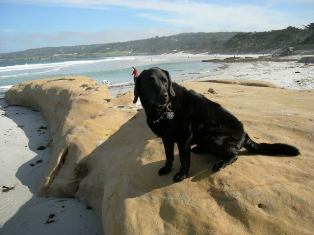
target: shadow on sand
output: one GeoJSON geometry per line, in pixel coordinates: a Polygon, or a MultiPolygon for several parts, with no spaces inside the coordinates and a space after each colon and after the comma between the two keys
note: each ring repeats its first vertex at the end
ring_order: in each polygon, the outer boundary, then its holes
{"type": "MultiPolygon", "coordinates": [[[[172,171],[168,175],[158,176],[158,170],[165,164],[165,157],[163,145],[161,139],[155,136],[146,124],[145,112],[141,111],[123,125],[111,136],[80,163],[77,172],[79,176],[79,195],[83,194],[88,196],[88,192],[83,192],[87,188],[90,190],[95,190],[94,194],[98,194],[99,198],[110,203],[110,199],[116,195],[117,191],[122,191],[123,199],[139,197],[158,189],[173,185],[173,176],[179,171],[180,165],[178,151],[175,149],[175,157],[172,171]]],[[[212,170],[214,164],[221,159],[218,157],[208,154],[199,154],[191,153],[191,166],[188,180],[195,182],[212,177],[216,174],[212,170]]],[[[253,155],[243,149],[238,156],[243,157],[258,157],[261,155],[253,155]]],[[[226,168],[232,167],[232,163],[231,165],[226,168]]]]}
{"type": "Polygon", "coordinates": [[[22,129],[28,140],[28,143],[24,147],[34,153],[34,157],[19,167],[16,173],[16,177],[20,180],[23,185],[27,186],[32,193],[36,195],[36,187],[40,178],[44,171],[49,153],[49,149],[38,150],[37,148],[41,147],[45,148],[48,142],[48,138],[49,134],[45,123],[42,117],[36,110],[30,109],[24,107],[16,106],[7,106],[2,100],[3,105],[1,109],[5,111],[4,116],[12,120],[16,123],[17,127],[22,129]]]}
{"type": "Polygon", "coordinates": [[[13,120],[19,128],[23,129],[25,134],[28,139],[28,144],[24,147],[35,153],[33,158],[21,165],[18,169],[15,175],[18,181],[19,181],[28,188],[19,186],[19,189],[15,189],[8,192],[4,196],[10,196],[13,198],[19,198],[16,208],[10,208],[17,212],[3,224],[0,230],[0,235],[17,235],[21,234],[28,235],[40,234],[44,233],[47,235],[62,234],[66,235],[82,234],[87,235],[91,234],[96,235],[102,234],[101,224],[94,211],[87,208],[85,203],[79,202],[79,200],[72,198],[41,198],[36,196],[37,186],[47,165],[49,154],[49,148],[41,150],[37,150],[38,147],[47,145],[48,141],[48,131],[45,123],[41,115],[35,110],[17,106],[7,106],[5,102],[1,99],[1,108],[4,112],[3,116],[13,120]],[[47,223],[49,216],[52,217],[51,223],[47,223]],[[28,189],[34,196],[30,196],[28,189]],[[24,203],[21,198],[26,198],[24,203]]]}
{"type": "MultiPolygon", "coordinates": [[[[164,148],[161,139],[156,137],[148,127],[145,120],[145,114],[141,111],[122,126],[102,144],[96,148],[93,152],[80,163],[77,170],[82,182],[79,187],[97,188],[97,191],[105,186],[104,192],[98,192],[99,194],[104,193],[103,200],[106,200],[106,194],[110,199],[114,194],[118,186],[124,192],[127,198],[139,197],[154,190],[162,188],[174,184],[173,180],[173,176],[179,171],[180,163],[177,149],[175,147],[175,157],[172,171],[168,175],[158,176],[158,170],[165,164],[165,159],[164,148]],[[92,180],[97,178],[98,184],[92,180]],[[93,185],[85,185],[89,183],[93,182],[93,185]],[[84,178],[88,179],[85,182],[84,178]],[[129,188],[129,191],[124,191],[129,188]]],[[[189,174],[189,178],[194,182],[209,177],[213,174],[212,170],[213,164],[220,159],[208,154],[197,154],[191,153],[191,166],[189,174]]]]}

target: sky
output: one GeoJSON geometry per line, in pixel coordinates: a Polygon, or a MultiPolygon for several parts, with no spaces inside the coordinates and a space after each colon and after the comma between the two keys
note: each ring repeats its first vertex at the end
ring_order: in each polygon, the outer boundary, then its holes
{"type": "Polygon", "coordinates": [[[270,0],[266,1],[252,0],[215,0],[211,1],[199,0],[40,0],[0,0],[0,53],[43,47],[93,44],[126,41],[161,36],[165,36],[185,32],[197,32],[266,31],[285,28],[289,26],[302,27],[314,21],[314,0],[270,0]]]}

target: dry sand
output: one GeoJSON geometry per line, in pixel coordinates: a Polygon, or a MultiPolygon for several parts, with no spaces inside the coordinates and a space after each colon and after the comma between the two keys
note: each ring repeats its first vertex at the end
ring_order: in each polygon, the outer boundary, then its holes
{"type": "Polygon", "coordinates": [[[255,80],[263,82],[270,82],[280,87],[291,89],[314,89],[314,64],[307,64],[290,61],[291,62],[279,62],[261,61],[256,62],[246,63],[240,62],[228,63],[224,63],[222,69],[218,69],[204,78],[200,78],[203,80],[213,79],[216,80],[255,80]]]}
{"type": "MultiPolygon", "coordinates": [[[[161,140],[155,137],[146,125],[143,111],[137,112],[136,106],[132,105],[132,94],[129,93],[114,99],[110,98],[106,87],[86,78],[63,78],[41,81],[35,81],[15,86],[5,95],[9,104],[32,106],[41,111],[47,123],[50,133],[48,144],[50,150],[47,166],[41,181],[39,190],[42,195],[73,196],[87,201],[101,219],[103,227],[104,234],[227,234],[311,234],[314,229],[314,153],[314,90],[289,90],[281,89],[267,83],[240,81],[236,84],[204,82],[192,82],[185,85],[218,102],[237,116],[244,124],[250,136],[259,142],[282,142],[294,145],[300,149],[301,155],[297,157],[283,157],[253,156],[244,151],[234,164],[215,174],[210,170],[216,160],[215,156],[192,154],[190,177],[182,182],[174,184],[171,179],[180,166],[176,152],[174,171],[168,175],[161,177],[156,174],[165,161],[161,140]]],[[[260,78],[257,73],[253,80],[260,78]]],[[[219,78],[225,77],[221,74],[219,78]]]]}

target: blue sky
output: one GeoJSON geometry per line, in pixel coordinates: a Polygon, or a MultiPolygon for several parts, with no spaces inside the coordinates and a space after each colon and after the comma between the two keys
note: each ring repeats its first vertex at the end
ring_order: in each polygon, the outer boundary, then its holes
{"type": "Polygon", "coordinates": [[[101,43],[132,40],[157,36],[169,35],[184,32],[246,31],[260,31],[285,28],[289,25],[299,27],[314,21],[314,0],[290,0],[286,1],[280,0],[258,1],[238,0],[234,1],[228,0],[216,0],[212,1],[198,0],[191,1],[185,0],[82,0],[0,0],[0,53],[41,47],[101,43]]]}

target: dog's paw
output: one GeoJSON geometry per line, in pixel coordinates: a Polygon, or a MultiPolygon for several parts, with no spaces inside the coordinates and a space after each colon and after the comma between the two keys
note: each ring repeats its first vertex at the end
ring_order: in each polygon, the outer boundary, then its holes
{"type": "Polygon", "coordinates": [[[220,170],[225,167],[225,162],[223,161],[218,161],[220,162],[216,162],[213,167],[214,168],[212,168],[214,172],[216,172],[220,170]]]}
{"type": "Polygon", "coordinates": [[[179,172],[178,173],[174,175],[173,180],[175,182],[179,182],[187,178],[187,174],[179,172]]]}
{"type": "Polygon", "coordinates": [[[170,173],[170,172],[172,168],[173,167],[165,166],[161,168],[160,169],[158,172],[159,175],[164,175],[170,173]]]}
{"type": "Polygon", "coordinates": [[[226,161],[222,160],[215,163],[213,167],[213,171],[217,172],[218,171],[222,169],[231,164],[237,160],[237,157],[232,157],[234,158],[229,159],[229,161],[226,161]]]}

